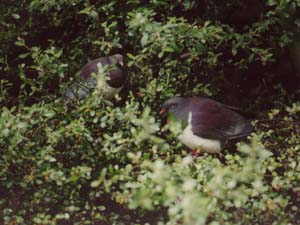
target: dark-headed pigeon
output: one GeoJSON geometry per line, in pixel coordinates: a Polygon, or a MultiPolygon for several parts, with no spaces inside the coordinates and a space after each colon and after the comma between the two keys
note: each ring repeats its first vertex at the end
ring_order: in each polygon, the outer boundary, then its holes
{"type": "Polygon", "coordinates": [[[209,153],[220,153],[221,150],[226,141],[236,139],[243,138],[249,135],[254,129],[251,124],[240,115],[233,111],[227,106],[206,97],[172,97],[165,102],[161,111],[160,112],[161,115],[167,112],[175,117],[175,121],[184,121],[187,125],[178,137],[182,143],[192,150],[202,150],[209,153]]]}
{"type": "Polygon", "coordinates": [[[97,80],[93,74],[97,74],[106,67],[108,71],[108,78],[103,80],[100,85],[104,91],[103,96],[106,99],[112,99],[115,95],[119,93],[128,81],[128,76],[124,68],[123,56],[119,54],[114,55],[105,57],[98,58],[87,63],[79,72],[80,76],[83,80],[75,83],[70,86],[66,91],[66,96],[72,100],[77,99],[81,100],[89,93],[93,91],[99,84],[97,80]]]}

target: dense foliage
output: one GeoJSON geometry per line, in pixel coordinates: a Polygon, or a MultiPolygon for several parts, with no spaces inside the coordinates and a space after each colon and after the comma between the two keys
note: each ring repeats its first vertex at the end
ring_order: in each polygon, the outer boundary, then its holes
{"type": "Polygon", "coordinates": [[[0,94],[0,224],[196,224],[300,224],[299,214],[300,194],[300,105],[299,101],[300,63],[299,0],[249,0],[237,1],[199,0],[153,1],[131,0],[124,1],[110,0],[22,0],[18,1],[2,1],[0,11],[0,94]],[[187,96],[205,94],[230,105],[239,106],[250,119],[278,119],[274,121],[257,122],[256,131],[247,142],[226,147],[221,156],[205,154],[197,158],[192,157],[187,149],[170,133],[158,114],[162,102],[168,97],[176,94],[187,96]],[[124,55],[131,83],[128,96],[115,102],[103,101],[97,90],[87,98],[69,105],[64,97],[64,90],[72,81],[76,72],[90,59],[119,52],[124,55]]]}

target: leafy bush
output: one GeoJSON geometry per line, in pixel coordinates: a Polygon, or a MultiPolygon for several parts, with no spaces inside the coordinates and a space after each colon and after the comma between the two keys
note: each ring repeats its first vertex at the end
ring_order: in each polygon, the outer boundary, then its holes
{"type": "Polygon", "coordinates": [[[130,0],[126,1],[57,1],[24,0],[16,2],[4,2],[0,10],[2,32],[0,34],[1,105],[0,134],[0,224],[230,224],[299,224],[299,185],[300,135],[299,70],[297,50],[299,33],[299,1],[239,1],[232,0],[221,3],[215,0],[153,1],[147,2],[130,0]],[[208,95],[231,105],[238,105],[254,119],[271,119],[256,123],[257,132],[249,138],[248,142],[226,147],[221,156],[205,154],[195,159],[189,153],[167,129],[158,114],[159,109],[166,98],[175,94],[186,95],[208,95]],[[96,91],[87,98],[70,106],[64,97],[64,89],[71,83],[75,73],[90,59],[121,52],[125,57],[131,84],[129,95],[124,99],[117,98],[115,103],[103,101],[96,91]]]}

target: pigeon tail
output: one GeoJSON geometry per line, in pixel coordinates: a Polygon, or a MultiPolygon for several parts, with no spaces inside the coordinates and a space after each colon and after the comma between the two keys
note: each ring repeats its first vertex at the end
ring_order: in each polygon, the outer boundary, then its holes
{"type": "Polygon", "coordinates": [[[230,140],[235,139],[239,139],[244,138],[250,135],[251,133],[255,131],[255,129],[253,125],[249,122],[247,122],[243,128],[238,134],[234,135],[233,135],[229,138],[230,140]]]}

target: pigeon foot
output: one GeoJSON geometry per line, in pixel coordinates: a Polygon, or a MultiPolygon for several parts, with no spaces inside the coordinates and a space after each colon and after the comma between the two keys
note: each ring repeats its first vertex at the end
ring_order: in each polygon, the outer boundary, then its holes
{"type": "Polygon", "coordinates": [[[201,151],[199,150],[201,149],[197,148],[193,150],[192,149],[191,154],[192,156],[197,157],[199,156],[201,151]]]}

